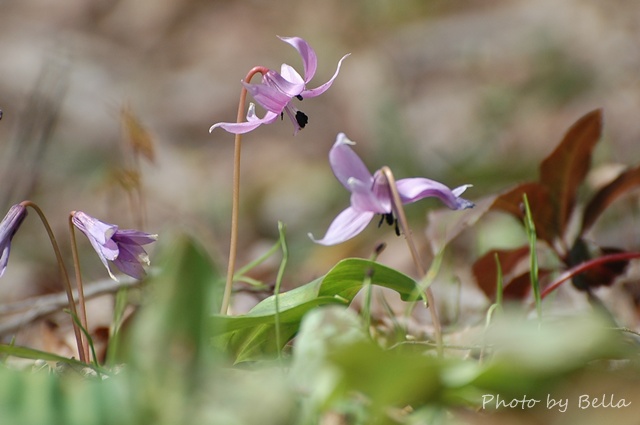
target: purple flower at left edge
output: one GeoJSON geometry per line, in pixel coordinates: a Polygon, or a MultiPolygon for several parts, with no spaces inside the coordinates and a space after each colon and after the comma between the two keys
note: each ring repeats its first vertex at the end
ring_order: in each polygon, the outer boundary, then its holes
{"type": "Polygon", "coordinates": [[[6,215],[0,223],[0,248],[1,252],[0,261],[0,278],[4,273],[7,267],[10,251],[10,247],[12,239],[15,234],[27,215],[26,207],[20,204],[16,204],[10,208],[6,215]]]}
{"type": "MultiPolygon", "coordinates": [[[[351,194],[351,205],[339,214],[333,221],[322,239],[316,240],[310,233],[309,235],[314,242],[324,245],[333,245],[341,243],[352,238],[364,230],[376,214],[380,214],[390,225],[395,221],[389,184],[384,174],[379,169],[373,176],[363,162],[351,148],[355,143],[348,139],[344,134],[340,132],[329,154],[329,159],[331,167],[336,177],[351,194]]],[[[403,204],[411,203],[427,197],[437,197],[448,207],[455,210],[459,210],[474,207],[473,203],[459,196],[471,185],[463,185],[452,190],[443,184],[436,181],[424,178],[407,178],[396,181],[396,186],[403,204]]]]}
{"type": "Polygon", "coordinates": [[[330,80],[315,89],[309,89],[305,86],[314,77],[317,67],[317,57],[315,52],[304,39],[297,37],[278,37],[283,41],[294,47],[298,52],[302,59],[304,74],[304,78],[290,65],[282,64],[280,73],[270,69],[262,77],[261,83],[253,84],[243,81],[242,83],[250,94],[254,97],[255,101],[267,111],[264,117],[260,118],[255,114],[255,106],[252,102],[248,107],[247,121],[242,123],[217,123],[210,127],[210,132],[219,127],[231,133],[240,134],[249,132],[264,124],[270,124],[276,121],[278,117],[286,113],[294,125],[294,135],[308,123],[308,117],[293,104],[293,99],[303,100],[321,95],[332,85],[339,72],[342,62],[349,54],[342,57],[338,63],[336,71],[330,80]]]}
{"type": "Polygon", "coordinates": [[[72,222],[81,232],[85,234],[112,278],[117,281],[110,268],[108,261],[112,262],[122,272],[137,279],[142,279],[146,276],[142,263],[149,265],[149,258],[142,246],[157,241],[157,235],[150,234],[136,230],[130,229],[120,230],[117,225],[103,222],[81,211],[73,212],[72,222]]]}

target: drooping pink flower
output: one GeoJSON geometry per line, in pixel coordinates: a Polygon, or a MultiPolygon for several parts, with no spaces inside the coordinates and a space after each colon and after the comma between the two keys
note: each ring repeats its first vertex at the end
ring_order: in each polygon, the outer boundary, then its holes
{"type": "MultiPolygon", "coordinates": [[[[314,242],[324,245],[335,245],[352,238],[364,230],[376,214],[380,214],[389,224],[393,224],[395,220],[389,183],[383,173],[379,170],[372,175],[363,162],[351,148],[355,143],[348,139],[345,134],[339,133],[329,155],[330,165],[336,177],[351,194],[351,204],[334,219],[324,237],[318,240],[309,234],[314,242]]],[[[407,178],[396,181],[396,186],[403,204],[411,203],[427,197],[437,197],[448,207],[455,210],[470,208],[475,204],[459,196],[471,185],[464,185],[452,190],[443,184],[436,181],[424,178],[407,178]]]]}
{"type": "Polygon", "coordinates": [[[108,261],[112,262],[122,272],[137,279],[141,279],[146,275],[142,263],[149,265],[149,258],[142,246],[157,241],[157,235],[150,234],[136,230],[131,229],[119,230],[117,225],[103,222],[81,211],[73,212],[72,222],[81,232],[85,234],[112,278],[117,280],[111,271],[108,261]]]}
{"type": "Polygon", "coordinates": [[[338,63],[336,71],[330,80],[315,89],[308,89],[307,85],[314,76],[317,68],[317,57],[315,52],[304,39],[297,37],[278,37],[283,41],[294,47],[302,58],[304,78],[294,68],[286,64],[282,64],[280,73],[271,69],[262,76],[262,80],[258,85],[242,81],[242,83],[258,104],[267,110],[263,118],[259,118],[255,112],[255,105],[251,103],[248,110],[246,123],[228,123],[222,122],[214,124],[209,131],[219,127],[231,133],[240,134],[249,132],[263,124],[271,124],[286,113],[294,125],[294,135],[308,123],[308,117],[294,105],[293,99],[301,100],[318,96],[326,91],[333,83],[339,72],[342,62],[349,54],[342,57],[338,63]]]}

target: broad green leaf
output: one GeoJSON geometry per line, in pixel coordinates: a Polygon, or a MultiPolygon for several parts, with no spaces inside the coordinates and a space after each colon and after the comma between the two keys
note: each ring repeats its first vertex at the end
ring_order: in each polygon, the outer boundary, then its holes
{"type": "Polygon", "coordinates": [[[134,359],[143,363],[148,367],[163,370],[167,368],[167,352],[180,353],[179,361],[172,361],[171,365],[178,369],[184,368],[181,373],[184,377],[191,376],[187,370],[196,375],[201,361],[205,361],[210,347],[208,341],[211,311],[219,308],[213,296],[213,289],[220,281],[220,276],[207,253],[194,239],[184,233],[175,235],[166,235],[157,263],[162,265],[161,270],[148,281],[147,303],[142,307],[136,318],[132,332],[133,340],[128,344],[146,347],[143,352],[132,352],[137,355],[134,359]]]}
{"type": "MultiPolygon", "coordinates": [[[[410,299],[417,286],[413,279],[388,267],[368,260],[351,258],[341,261],[322,278],[278,295],[279,319],[284,329],[281,343],[285,344],[296,332],[304,314],[315,307],[326,304],[337,304],[348,305],[362,287],[366,276],[370,276],[373,284],[396,290],[404,300],[410,299]]],[[[216,315],[211,318],[214,340],[214,344],[225,347],[226,351],[235,356],[236,361],[254,359],[256,354],[273,354],[282,347],[277,347],[273,341],[276,309],[275,296],[271,296],[262,301],[246,314],[237,316],[224,316],[216,315]]]]}
{"type": "MultiPolygon", "coordinates": [[[[601,137],[603,117],[601,109],[597,109],[586,114],[570,127],[560,144],[556,148],[540,165],[540,182],[549,190],[551,205],[554,210],[555,221],[553,230],[556,236],[563,236],[576,203],[577,191],[589,171],[593,149],[601,137]]],[[[530,199],[532,206],[534,205],[534,200],[530,199]]]]}

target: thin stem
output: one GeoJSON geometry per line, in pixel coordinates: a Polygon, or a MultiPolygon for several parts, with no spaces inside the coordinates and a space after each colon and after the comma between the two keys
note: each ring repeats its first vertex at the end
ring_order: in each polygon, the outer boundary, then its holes
{"type": "Polygon", "coordinates": [[[540,296],[542,300],[549,294],[559,287],[561,284],[577,275],[586,271],[595,266],[612,262],[617,262],[639,258],[640,258],[640,252],[626,252],[622,253],[612,254],[602,256],[582,263],[564,272],[552,283],[543,290],[540,296]]]}
{"type": "MultiPolygon", "coordinates": [[[[380,169],[385,176],[389,184],[394,211],[403,233],[411,254],[414,264],[419,275],[423,278],[426,273],[421,261],[418,251],[413,240],[400,196],[397,188],[395,179],[392,172],[389,167],[385,166],[380,169]]],[[[438,314],[435,303],[435,299],[430,287],[426,287],[425,291],[431,318],[433,324],[438,355],[442,357],[443,351],[442,330],[438,314]]]]}
{"type": "MultiPolygon", "coordinates": [[[[78,252],[75,234],[75,227],[72,220],[76,212],[74,211],[70,213],[68,222],[71,239],[72,256],[73,260],[78,296],[78,301],[80,313],[77,317],[79,318],[82,328],[88,331],[88,324],[82,278],[80,268],[78,252]]],[[[90,358],[89,348],[86,343],[84,346],[86,356],[89,361],[90,358]]]]}
{"type": "MultiPolygon", "coordinates": [[[[221,305],[221,314],[225,315],[228,311],[233,283],[237,251],[239,212],[240,173],[241,148],[242,134],[236,134],[234,145],[234,167],[233,178],[232,201],[232,211],[230,241],[229,258],[226,283],[221,305]]],[[[243,122],[247,91],[243,85],[241,91],[237,115],[237,123],[243,122]]],[[[246,76],[244,81],[248,83],[256,73],[260,73],[264,75],[269,69],[262,67],[253,67],[246,76]]]]}
{"type": "MultiPolygon", "coordinates": [[[[37,204],[36,204],[29,200],[21,202],[21,205],[32,208],[38,215],[46,230],[52,245],[56,258],[67,297],[70,311],[77,316],[77,312],[69,277],[67,270],[64,264],[60,250],[52,230],[43,212],[37,204]]],[[[85,350],[86,342],[83,338],[80,328],[76,323],[72,321],[80,361],[87,363],[88,361],[86,354],[89,350],[85,350]]]]}

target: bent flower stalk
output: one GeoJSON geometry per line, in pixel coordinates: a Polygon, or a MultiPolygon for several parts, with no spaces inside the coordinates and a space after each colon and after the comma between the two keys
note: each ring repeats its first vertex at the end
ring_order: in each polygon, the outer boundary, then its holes
{"type": "Polygon", "coordinates": [[[282,64],[280,73],[270,69],[262,77],[261,83],[253,84],[243,81],[242,83],[248,92],[254,97],[255,101],[267,111],[264,117],[260,118],[256,115],[254,103],[249,104],[246,123],[217,123],[210,127],[210,132],[219,127],[231,133],[240,134],[249,132],[264,124],[271,124],[286,113],[294,126],[294,135],[308,123],[308,117],[293,104],[293,99],[303,100],[321,95],[332,85],[339,72],[342,62],[349,54],[342,57],[338,63],[336,71],[330,80],[315,89],[308,89],[307,85],[314,76],[317,68],[317,57],[315,52],[304,39],[297,37],[278,37],[283,41],[294,47],[302,58],[304,77],[299,74],[294,68],[286,64],[282,64]]]}
{"type": "Polygon", "coordinates": [[[117,281],[110,268],[108,261],[112,262],[122,272],[136,279],[143,279],[146,274],[142,264],[150,265],[149,258],[142,246],[157,241],[157,235],[147,233],[131,229],[120,230],[117,225],[103,222],[81,211],[73,213],[72,222],[81,232],[85,234],[112,278],[117,281]]]}
{"type": "Polygon", "coordinates": [[[0,248],[1,252],[0,261],[0,278],[4,273],[7,267],[10,251],[10,247],[12,239],[27,215],[26,207],[20,204],[16,204],[11,207],[6,215],[0,223],[0,248]]]}
{"type": "MultiPolygon", "coordinates": [[[[333,245],[341,243],[354,237],[364,230],[376,214],[380,214],[389,224],[393,224],[395,220],[389,183],[383,173],[379,169],[373,176],[363,162],[351,148],[355,143],[348,139],[344,133],[340,133],[329,153],[329,159],[331,167],[336,177],[351,194],[351,205],[339,214],[333,221],[322,239],[316,239],[309,233],[310,238],[315,242],[324,245],[333,245]]],[[[403,204],[411,203],[427,197],[437,197],[448,207],[455,210],[459,210],[474,207],[473,203],[459,196],[471,185],[463,185],[452,190],[443,184],[426,178],[407,178],[396,181],[396,186],[403,204]]]]}

